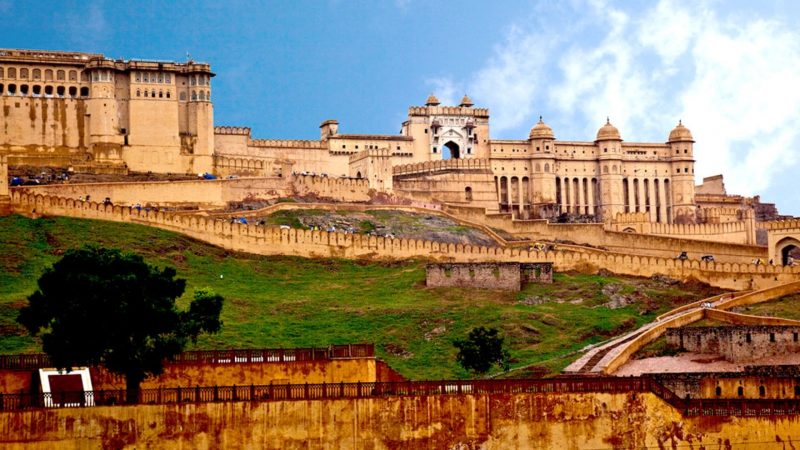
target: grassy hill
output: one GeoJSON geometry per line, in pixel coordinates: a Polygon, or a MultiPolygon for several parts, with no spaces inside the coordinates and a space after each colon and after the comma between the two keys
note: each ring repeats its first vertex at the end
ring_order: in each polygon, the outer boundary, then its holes
{"type": "Polygon", "coordinates": [[[0,353],[40,352],[39,342],[25,334],[25,330],[14,322],[18,310],[35,289],[37,278],[66,250],[89,242],[139,253],[151,264],[174,266],[187,282],[186,302],[196,288],[210,287],[225,297],[222,332],[199,340],[197,348],[299,347],[374,341],[379,356],[406,376],[416,379],[469,376],[455,364],[452,339],[464,337],[474,326],[497,327],[505,335],[514,361],[512,367],[540,364],[557,371],[575,358],[573,351],[645,323],[669,308],[720,292],[701,285],[672,284],[654,280],[625,277],[557,273],[553,285],[531,285],[519,293],[478,290],[424,287],[424,262],[362,262],[342,260],[313,260],[291,257],[265,257],[228,252],[170,232],[137,225],[64,218],[29,219],[15,216],[0,218],[0,353]]]}

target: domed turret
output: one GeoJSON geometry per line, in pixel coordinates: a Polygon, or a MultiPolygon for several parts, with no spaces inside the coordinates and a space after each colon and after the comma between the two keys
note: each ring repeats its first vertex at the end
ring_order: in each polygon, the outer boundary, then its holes
{"type": "Polygon", "coordinates": [[[531,128],[529,135],[529,139],[555,139],[553,131],[549,126],[544,123],[540,115],[539,121],[531,128]]]}
{"type": "Polygon", "coordinates": [[[426,106],[436,106],[440,104],[440,103],[437,97],[436,97],[432,92],[427,99],[426,102],[426,106]]]}
{"type": "Polygon", "coordinates": [[[689,129],[682,125],[682,121],[679,120],[678,125],[670,132],[668,142],[694,142],[693,137],[689,129]]]}
{"type": "Polygon", "coordinates": [[[620,141],[622,140],[618,129],[611,124],[609,119],[607,117],[607,123],[600,128],[597,133],[596,141],[615,140],[620,141]]]}
{"type": "Polygon", "coordinates": [[[474,104],[470,98],[465,94],[463,97],[459,106],[464,107],[472,107],[474,104]]]}

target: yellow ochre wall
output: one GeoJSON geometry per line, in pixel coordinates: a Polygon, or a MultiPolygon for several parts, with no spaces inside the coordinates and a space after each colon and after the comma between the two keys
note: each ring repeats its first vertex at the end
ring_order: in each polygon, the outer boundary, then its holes
{"type": "Polygon", "coordinates": [[[522,394],[412,396],[347,399],[122,406],[6,412],[0,412],[0,445],[7,449],[142,448],[232,449],[243,448],[278,449],[296,448],[379,449],[547,449],[570,450],[587,449],[680,448],[785,450],[785,444],[800,432],[800,423],[795,416],[739,417],[684,417],[652,393],[522,394]]]}

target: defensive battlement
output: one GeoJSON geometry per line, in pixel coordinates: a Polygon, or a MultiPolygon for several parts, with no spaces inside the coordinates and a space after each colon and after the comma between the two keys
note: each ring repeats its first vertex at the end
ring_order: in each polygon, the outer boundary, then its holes
{"type": "Polygon", "coordinates": [[[367,179],[331,177],[327,176],[295,174],[293,177],[293,181],[298,184],[313,186],[332,186],[350,188],[369,189],[369,183],[367,179]]]}
{"type": "Polygon", "coordinates": [[[785,230],[800,229],[800,219],[791,219],[789,220],[783,220],[767,222],[762,222],[759,227],[769,230],[785,230]]]}
{"type": "Polygon", "coordinates": [[[705,208],[699,208],[698,213],[702,212],[706,217],[726,216],[735,216],[739,215],[742,210],[741,208],[731,207],[709,207],[705,208]]]}
{"type": "MultiPolygon", "coordinates": [[[[18,212],[37,215],[42,214],[137,223],[173,231],[228,249],[266,255],[292,255],[310,257],[327,257],[381,259],[399,259],[418,258],[446,262],[553,262],[555,271],[573,270],[590,267],[597,268],[612,268],[617,273],[638,276],[650,276],[660,274],[679,279],[691,277],[723,287],[738,289],[750,288],[752,284],[766,286],[796,280],[800,272],[800,267],[691,260],[629,254],[583,248],[578,250],[567,247],[545,252],[532,249],[509,248],[447,243],[414,239],[399,239],[313,230],[283,229],[182,214],[82,201],[77,199],[28,193],[22,190],[14,190],[12,194],[12,207],[18,212]]],[[[296,183],[345,184],[352,186],[368,186],[367,180],[303,176],[294,178],[296,183]]],[[[637,239],[653,239],[648,236],[627,235],[637,239]]]]}
{"type": "Polygon", "coordinates": [[[393,156],[395,154],[392,150],[388,149],[367,149],[354,154],[350,155],[349,160],[350,163],[356,162],[369,157],[386,158],[393,156]]]}
{"type": "Polygon", "coordinates": [[[190,61],[183,63],[171,61],[143,60],[137,59],[125,60],[108,58],[101,54],[72,52],[13,49],[0,49],[0,62],[54,64],[63,64],[83,66],[87,69],[110,69],[119,71],[140,70],[151,70],[163,72],[190,73],[206,73],[213,77],[209,63],[190,61]]]}
{"type": "Polygon", "coordinates": [[[222,126],[217,126],[213,128],[215,134],[224,135],[245,135],[249,137],[251,134],[251,127],[222,126]]]}
{"type": "Polygon", "coordinates": [[[646,223],[650,222],[650,217],[649,213],[645,212],[641,212],[639,213],[618,213],[615,215],[613,223],[625,224],[636,223],[646,223]]]}
{"type": "Polygon", "coordinates": [[[455,159],[435,161],[431,161],[394,166],[393,169],[393,175],[404,175],[420,173],[427,173],[444,171],[465,170],[491,170],[490,162],[486,159],[468,158],[470,159],[455,159]]]}
{"type": "Polygon", "coordinates": [[[458,116],[472,116],[478,118],[489,118],[489,108],[478,108],[455,106],[411,106],[408,111],[409,116],[449,115],[458,116]]]}
{"type": "Polygon", "coordinates": [[[372,140],[395,141],[413,141],[413,138],[409,136],[397,135],[384,135],[362,134],[336,134],[330,137],[330,139],[358,140],[372,140]]]}
{"type": "Polygon", "coordinates": [[[257,147],[280,148],[295,148],[318,149],[325,149],[327,148],[322,141],[310,140],[284,140],[262,139],[252,139],[248,141],[248,146],[257,147]]]}
{"type": "Polygon", "coordinates": [[[95,59],[102,59],[105,57],[101,54],[74,52],[38,50],[10,49],[0,49],[0,61],[17,62],[25,62],[54,63],[84,64],[90,60],[95,59]]]}

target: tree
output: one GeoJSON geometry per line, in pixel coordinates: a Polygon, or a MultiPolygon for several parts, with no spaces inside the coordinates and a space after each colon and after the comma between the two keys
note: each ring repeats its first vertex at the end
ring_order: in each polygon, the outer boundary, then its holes
{"type": "Polygon", "coordinates": [[[126,376],[127,403],[138,403],[140,383],[148,376],[161,374],[164,362],[182,352],[189,341],[195,342],[200,332],[216,333],[222,324],[219,318],[224,298],[208,290],[197,290],[187,311],[178,310],[175,303],[185,290],[185,280],[176,278],[176,269],[151,267],[139,255],[92,246],[87,247],[69,251],[39,278],[37,290],[28,297],[28,305],[22,308],[17,319],[32,335],[41,334],[43,348],[58,369],[68,369],[74,366],[103,364],[109,371],[126,376]]]}
{"type": "Polygon", "coordinates": [[[509,367],[510,354],[503,348],[504,338],[498,335],[498,329],[492,328],[477,327],[472,329],[466,340],[456,340],[452,343],[459,350],[456,358],[458,362],[463,368],[476,374],[482,374],[487,372],[494,364],[498,364],[502,368],[507,371],[509,367]]]}

